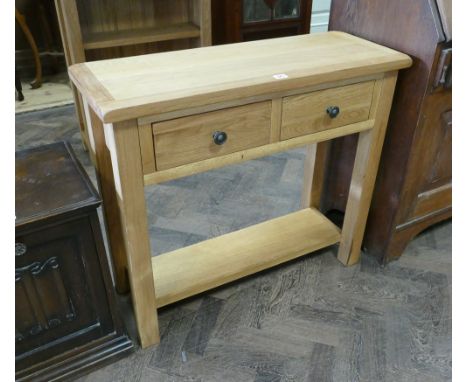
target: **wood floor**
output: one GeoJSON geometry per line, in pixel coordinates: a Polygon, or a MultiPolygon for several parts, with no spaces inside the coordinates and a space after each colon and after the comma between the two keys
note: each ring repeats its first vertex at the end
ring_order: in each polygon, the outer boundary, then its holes
{"type": "MultiPolygon", "coordinates": [[[[360,264],[347,269],[335,259],[336,248],[327,249],[191,299],[160,310],[161,345],[149,349],[136,351],[133,355],[81,378],[80,381],[233,381],[237,382],[308,381],[316,382],[335,381],[393,381],[430,382],[451,380],[451,222],[445,222],[424,232],[411,243],[399,261],[382,268],[365,254],[360,264]]],[[[299,205],[304,153],[301,149],[150,187],[146,191],[153,254],[155,255],[297,210],[299,205]]],[[[19,149],[65,139],[70,141],[89,174],[94,178],[93,168],[81,147],[74,111],[70,106],[16,116],[16,145],[19,149]]],[[[130,333],[135,333],[128,297],[122,297],[121,302],[130,333]]]]}

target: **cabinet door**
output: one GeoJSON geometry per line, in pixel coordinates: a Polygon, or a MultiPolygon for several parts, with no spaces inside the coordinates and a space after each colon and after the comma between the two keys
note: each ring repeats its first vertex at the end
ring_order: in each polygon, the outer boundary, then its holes
{"type": "Polygon", "coordinates": [[[400,223],[436,213],[451,207],[451,157],[452,133],[451,110],[451,91],[443,89],[427,96],[412,152],[407,180],[402,200],[404,207],[401,211],[407,211],[398,218],[400,223]]]}
{"type": "Polygon", "coordinates": [[[33,231],[17,233],[15,248],[15,291],[16,295],[15,340],[16,366],[21,369],[63,353],[76,347],[81,346],[114,330],[113,324],[97,251],[96,243],[87,214],[79,219],[33,231]]]}

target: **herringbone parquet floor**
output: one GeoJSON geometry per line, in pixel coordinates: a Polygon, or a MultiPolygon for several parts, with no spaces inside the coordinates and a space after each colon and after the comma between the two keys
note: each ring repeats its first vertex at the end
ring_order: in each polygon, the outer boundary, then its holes
{"type": "MultiPolygon", "coordinates": [[[[451,221],[427,230],[411,242],[400,260],[382,268],[365,254],[359,265],[345,269],[335,258],[335,248],[327,249],[160,310],[161,345],[145,350],[138,350],[130,356],[81,378],[80,381],[233,381],[237,382],[304,381],[324,382],[329,381],[392,381],[430,382],[451,380],[451,221]]],[[[147,188],[146,195],[153,253],[154,255],[269,219],[298,209],[303,167],[303,150],[297,150],[147,188]]],[[[19,149],[63,139],[71,141],[77,154],[90,175],[94,178],[94,172],[86,155],[81,148],[74,112],[70,106],[17,116],[16,145],[19,149]]],[[[120,299],[130,332],[135,334],[128,296],[120,299]]]]}

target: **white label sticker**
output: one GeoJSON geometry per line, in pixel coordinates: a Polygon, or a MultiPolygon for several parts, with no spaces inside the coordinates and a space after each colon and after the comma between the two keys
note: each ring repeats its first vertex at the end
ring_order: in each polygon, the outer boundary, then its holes
{"type": "Polygon", "coordinates": [[[281,74],[277,74],[273,75],[273,78],[280,80],[278,79],[284,79],[288,78],[288,75],[284,73],[279,73],[281,74]]]}

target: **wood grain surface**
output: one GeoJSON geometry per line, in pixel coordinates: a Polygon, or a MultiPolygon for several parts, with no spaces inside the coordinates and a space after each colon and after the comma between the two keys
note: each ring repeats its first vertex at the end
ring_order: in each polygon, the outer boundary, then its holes
{"type": "Polygon", "coordinates": [[[350,78],[369,75],[408,67],[412,60],[404,54],[340,32],[330,32],[313,35],[297,36],[165,53],[83,63],[69,67],[69,76],[104,122],[113,122],[158,113],[248,97],[350,78]],[[97,82],[111,94],[112,100],[94,102],[95,96],[92,83],[97,82]],[[83,76],[83,65],[91,72],[88,77],[83,76]],[[299,50],[301,54],[300,60],[292,60],[299,50]]]}
{"type": "Polygon", "coordinates": [[[123,31],[119,31],[103,32],[87,36],[83,45],[85,49],[95,49],[113,47],[141,44],[152,42],[174,40],[179,39],[200,37],[200,30],[195,25],[188,23],[184,24],[179,24],[162,27],[156,27],[123,31]]]}
{"type": "MultiPolygon", "coordinates": [[[[117,126],[110,124],[104,124],[104,130],[105,138],[112,163],[117,204],[122,226],[120,234],[126,251],[128,276],[131,292],[134,303],[134,310],[141,346],[146,347],[159,343],[159,332],[154,291],[153,277],[151,267],[151,250],[148,235],[148,226],[146,212],[146,204],[144,195],[143,172],[140,153],[138,128],[135,120],[122,122],[117,126]]],[[[110,237],[111,242],[115,237],[110,237]]]]}
{"type": "Polygon", "coordinates": [[[387,125],[393,98],[398,72],[388,72],[381,81],[376,82],[374,89],[374,100],[370,112],[370,118],[375,118],[375,125],[373,129],[359,134],[358,143],[348,198],[343,225],[342,239],[338,254],[338,259],[345,264],[352,265],[359,261],[361,253],[361,246],[372,196],[387,125]]]}
{"type": "Polygon", "coordinates": [[[303,255],[339,242],[340,238],[340,231],[318,211],[314,209],[307,208],[297,212],[281,217],[171,252],[153,258],[153,269],[157,306],[160,307],[213,288],[293,259],[303,255]]]}
{"type": "Polygon", "coordinates": [[[374,119],[365,121],[344,126],[290,139],[236,152],[219,157],[211,158],[179,166],[172,168],[151,173],[144,176],[145,185],[155,184],[190,175],[214,169],[228,165],[246,161],[279,152],[313,143],[329,140],[338,137],[372,129],[374,123],[374,119]]]}
{"type": "Polygon", "coordinates": [[[369,118],[369,112],[372,100],[374,81],[334,88],[287,97],[283,98],[283,105],[281,131],[281,139],[283,140],[341,126],[363,121],[369,118]],[[339,113],[335,118],[331,118],[327,113],[327,108],[334,106],[339,107],[339,113]]]}
{"type": "Polygon", "coordinates": [[[157,164],[157,170],[162,170],[206,159],[212,158],[263,145],[268,144],[270,140],[271,118],[271,102],[266,101],[258,103],[206,113],[153,124],[155,157],[157,164]],[[218,145],[213,142],[213,134],[216,130],[227,134],[227,140],[223,145],[218,145]]]}

